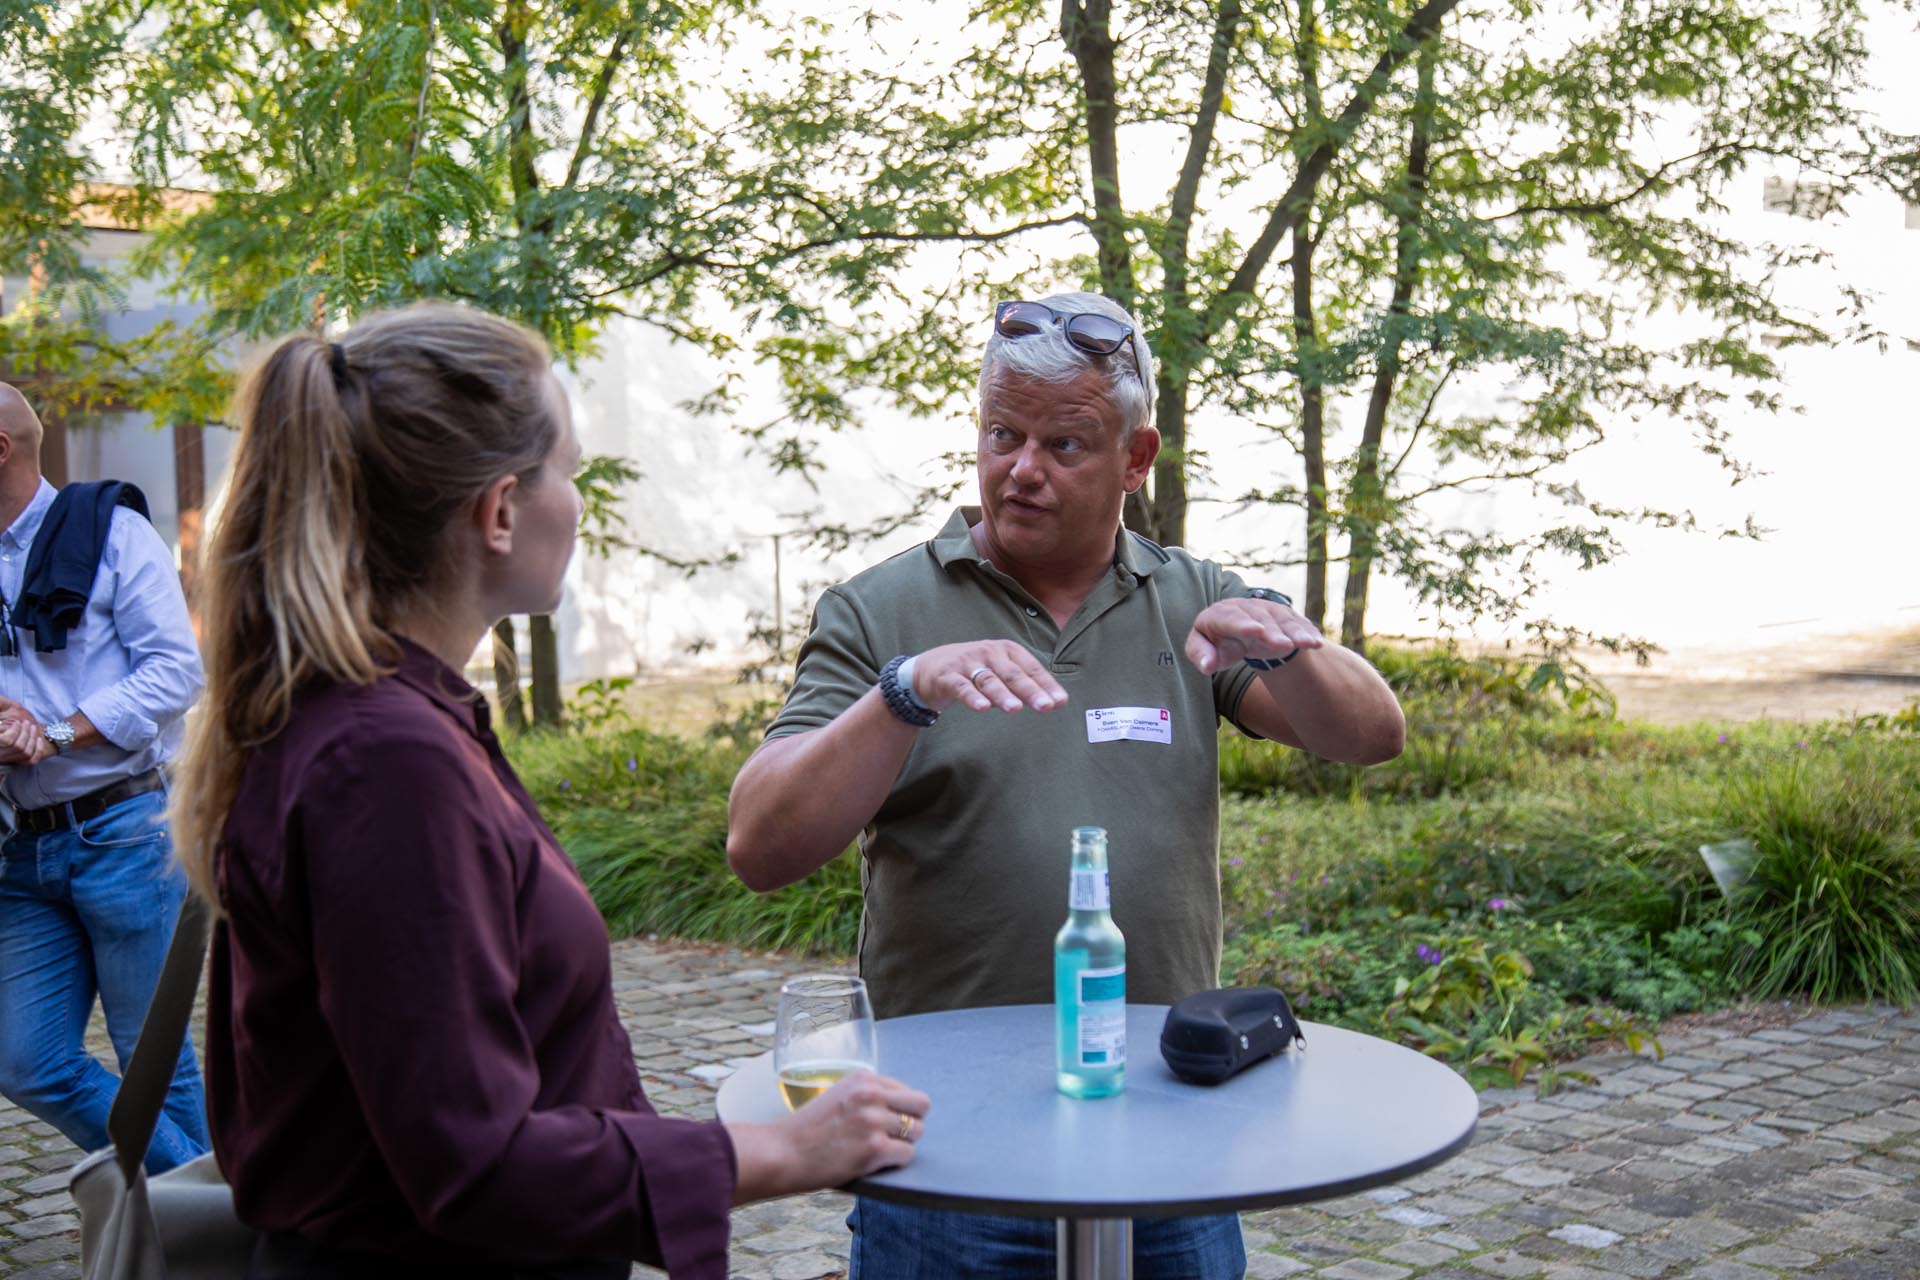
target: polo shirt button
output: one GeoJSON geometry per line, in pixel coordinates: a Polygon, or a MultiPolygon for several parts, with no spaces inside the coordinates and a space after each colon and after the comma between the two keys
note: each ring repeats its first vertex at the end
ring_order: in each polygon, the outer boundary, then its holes
{"type": "Polygon", "coordinates": [[[1037,617],[1039,611],[1034,607],[1028,606],[1025,611],[1029,617],[1037,617]]]}

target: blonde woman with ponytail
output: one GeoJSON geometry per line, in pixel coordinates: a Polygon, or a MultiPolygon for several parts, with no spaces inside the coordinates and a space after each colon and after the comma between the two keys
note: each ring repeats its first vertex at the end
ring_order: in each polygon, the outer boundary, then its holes
{"type": "Polygon", "coordinates": [[[836,1185],[911,1157],[929,1102],[900,1083],[861,1072],[776,1126],[724,1125],[659,1118],[646,1103],[612,997],[607,932],[583,885],[500,752],[482,699],[458,673],[496,618],[556,607],[581,508],[571,477],[581,454],[545,345],[521,328],[474,310],[430,304],[370,317],[337,340],[299,335],[278,344],[251,375],[240,400],[241,439],[202,581],[206,692],[180,767],[173,814],[177,846],[194,884],[219,910],[211,962],[206,1053],[210,1128],[241,1217],[264,1233],[250,1273],[255,1279],[625,1277],[634,1258],[687,1278],[725,1277],[728,1209],[747,1200],[836,1185]]]}

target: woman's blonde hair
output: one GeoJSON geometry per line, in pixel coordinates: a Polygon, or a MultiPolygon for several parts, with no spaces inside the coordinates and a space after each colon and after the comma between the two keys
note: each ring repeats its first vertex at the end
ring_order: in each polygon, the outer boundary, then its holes
{"type": "Polygon", "coordinates": [[[504,474],[533,478],[560,432],[549,350],[538,335],[480,311],[444,304],[424,304],[371,316],[332,343],[309,334],[282,339],[246,379],[237,402],[240,435],[222,512],[207,544],[200,598],[206,688],[177,769],[171,815],[177,851],[195,888],[217,906],[214,853],[250,753],[285,727],[296,692],[318,679],[365,685],[390,669],[399,654],[390,630],[398,610],[433,600],[453,569],[447,532],[464,507],[504,474]]]}

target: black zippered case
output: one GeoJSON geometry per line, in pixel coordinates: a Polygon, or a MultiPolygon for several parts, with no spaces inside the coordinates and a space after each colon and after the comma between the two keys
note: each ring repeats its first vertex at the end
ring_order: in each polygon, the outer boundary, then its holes
{"type": "Polygon", "coordinates": [[[1304,1050],[1306,1039],[1284,993],[1271,987],[1213,989],[1187,996],[1170,1007],[1161,1035],[1161,1052],[1170,1069],[1183,1080],[1201,1084],[1217,1084],[1258,1062],[1297,1044],[1304,1050]]]}

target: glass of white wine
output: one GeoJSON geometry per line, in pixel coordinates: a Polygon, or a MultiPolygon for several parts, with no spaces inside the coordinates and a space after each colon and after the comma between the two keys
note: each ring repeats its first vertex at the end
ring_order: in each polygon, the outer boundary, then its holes
{"type": "Polygon", "coordinates": [[[797,976],[782,985],[777,1014],[774,1059],[781,1096],[791,1111],[820,1095],[841,1078],[857,1070],[877,1068],[875,1021],[864,981],[857,977],[821,974],[797,976]]]}

